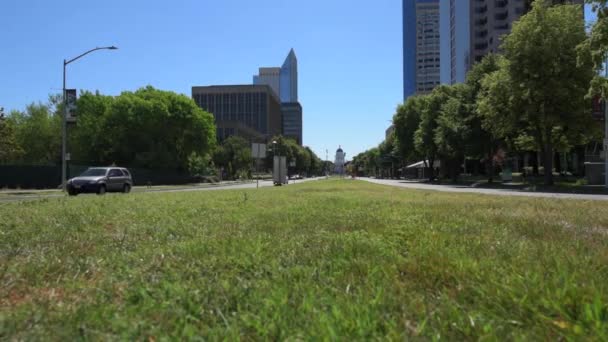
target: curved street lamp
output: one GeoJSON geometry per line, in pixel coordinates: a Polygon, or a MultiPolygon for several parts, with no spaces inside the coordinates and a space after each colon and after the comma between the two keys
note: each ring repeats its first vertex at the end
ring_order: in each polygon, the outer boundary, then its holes
{"type": "Polygon", "coordinates": [[[67,139],[67,105],[66,82],[66,69],[67,65],[83,57],[88,54],[98,50],[117,50],[118,48],[114,46],[110,46],[106,47],[97,47],[87,51],[76,57],[69,60],[64,59],[63,64],[63,108],[62,131],[62,188],[65,193],[67,186],[67,165],[66,161],[67,139]]]}

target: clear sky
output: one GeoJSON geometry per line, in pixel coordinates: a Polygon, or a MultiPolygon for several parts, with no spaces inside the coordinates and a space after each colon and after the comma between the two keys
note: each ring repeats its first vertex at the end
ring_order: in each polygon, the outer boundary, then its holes
{"type": "Polygon", "coordinates": [[[332,160],[338,145],[342,145],[348,158],[381,142],[397,105],[402,101],[402,24],[400,0],[256,0],[177,0],[171,1],[143,0],[28,0],[0,1],[0,80],[0,106],[6,110],[23,109],[29,102],[46,101],[49,94],[62,92],[62,62],[96,46],[117,45],[118,51],[98,51],[68,66],[68,88],[84,89],[114,95],[148,85],[189,95],[192,85],[247,84],[260,66],[280,66],[291,48],[295,49],[299,64],[299,97],[303,108],[304,144],[309,146],[324,160],[326,148],[332,160]]]}

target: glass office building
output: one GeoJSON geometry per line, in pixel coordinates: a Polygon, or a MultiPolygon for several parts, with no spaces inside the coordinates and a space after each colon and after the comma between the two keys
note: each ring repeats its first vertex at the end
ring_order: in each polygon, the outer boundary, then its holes
{"type": "Polygon", "coordinates": [[[302,145],[302,107],[298,102],[291,103],[281,103],[281,109],[283,120],[283,135],[287,137],[295,139],[298,144],[302,145]]]}
{"type": "Polygon", "coordinates": [[[298,102],[298,74],[297,59],[295,53],[292,48],[285,61],[281,68],[280,73],[280,95],[281,102],[286,103],[291,103],[298,102]]]}
{"type": "Polygon", "coordinates": [[[440,71],[440,23],[439,0],[403,0],[403,44],[404,100],[414,94],[424,94],[433,90],[441,82],[440,71]]]}

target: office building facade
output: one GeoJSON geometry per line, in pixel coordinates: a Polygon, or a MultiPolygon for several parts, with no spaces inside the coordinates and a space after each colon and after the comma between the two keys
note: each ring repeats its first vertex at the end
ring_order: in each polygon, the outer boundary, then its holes
{"type": "MultiPolygon", "coordinates": [[[[441,82],[447,84],[461,83],[465,81],[467,73],[474,63],[478,62],[489,53],[498,53],[502,37],[510,32],[514,22],[530,10],[532,1],[524,0],[441,0],[440,6],[441,48],[441,82]]],[[[554,0],[552,4],[583,4],[584,0],[554,0]]]]}
{"type": "Polygon", "coordinates": [[[282,122],[281,107],[279,99],[269,85],[230,85],[228,86],[214,86],[192,87],[192,97],[200,108],[213,114],[217,130],[217,138],[220,142],[233,135],[240,136],[251,142],[265,142],[273,136],[282,133],[282,122]]]}
{"type": "Polygon", "coordinates": [[[404,99],[416,94],[426,94],[433,90],[441,82],[440,71],[440,14],[439,0],[403,0],[403,44],[404,99]]]}
{"type": "Polygon", "coordinates": [[[303,133],[302,124],[302,106],[297,102],[289,102],[281,104],[281,108],[283,123],[283,136],[294,139],[299,145],[303,145],[302,137],[303,133]]]}

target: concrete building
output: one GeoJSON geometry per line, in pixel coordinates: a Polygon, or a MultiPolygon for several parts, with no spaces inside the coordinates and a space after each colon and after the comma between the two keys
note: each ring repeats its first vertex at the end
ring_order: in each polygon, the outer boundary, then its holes
{"type": "Polygon", "coordinates": [[[263,67],[259,69],[259,74],[253,76],[253,84],[261,84],[259,85],[265,84],[270,86],[277,96],[281,95],[280,94],[280,78],[281,68],[277,67],[263,67]]]}
{"type": "Polygon", "coordinates": [[[302,110],[302,106],[297,102],[288,102],[281,104],[281,109],[283,121],[283,135],[286,137],[295,139],[299,145],[303,145],[302,110]]]}
{"type": "MultiPolygon", "coordinates": [[[[531,9],[531,0],[440,0],[441,72],[441,83],[448,84],[461,83],[465,81],[467,73],[474,63],[478,62],[489,53],[498,53],[501,42],[501,37],[510,33],[514,22],[531,9]]],[[[583,5],[583,0],[553,0],[554,4],[572,3],[583,5]]]]}
{"type": "Polygon", "coordinates": [[[192,87],[192,97],[199,107],[213,114],[217,128],[217,138],[220,142],[232,135],[240,136],[251,142],[265,142],[273,136],[282,134],[282,126],[281,105],[278,97],[269,85],[228,85],[226,86],[198,86],[192,87]]]}
{"type": "Polygon", "coordinates": [[[439,0],[403,0],[403,41],[404,100],[413,95],[418,94],[424,94],[433,90],[441,82],[440,73],[440,21],[439,0]]]}

